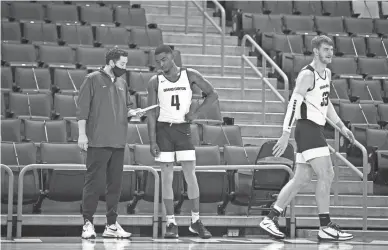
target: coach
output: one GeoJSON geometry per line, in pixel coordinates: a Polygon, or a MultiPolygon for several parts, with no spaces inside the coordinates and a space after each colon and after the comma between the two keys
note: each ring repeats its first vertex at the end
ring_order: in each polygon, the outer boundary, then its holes
{"type": "Polygon", "coordinates": [[[121,192],[124,154],[124,148],[126,144],[128,117],[135,116],[141,117],[140,109],[132,109],[132,104],[129,100],[128,87],[126,82],[122,76],[126,73],[126,66],[128,59],[128,53],[117,48],[113,48],[107,52],[105,57],[106,65],[93,73],[88,74],[80,88],[79,96],[77,102],[77,115],[79,130],[78,146],[83,150],[87,151],[86,167],[86,171],[83,190],[82,207],[84,222],[82,238],[95,238],[96,235],[93,224],[93,217],[96,211],[100,194],[99,189],[100,181],[105,174],[106,182],[106,210],[107,223],[103,236],[106,237],[112,237],[129,238],[131,234],[123,230],[116,220],[118,215],[117,208],[121,192]]]}

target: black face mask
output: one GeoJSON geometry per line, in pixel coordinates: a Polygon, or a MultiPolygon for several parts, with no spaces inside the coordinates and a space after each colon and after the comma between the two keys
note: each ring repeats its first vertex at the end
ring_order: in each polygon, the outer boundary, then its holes
{"type": "Polygon", "coordinates": [[[115,77],[119,77],[126,73],[126,69],[120,68],[115,65],[114,69],[113,67],[112,70],[112,71],[115,77]]]}

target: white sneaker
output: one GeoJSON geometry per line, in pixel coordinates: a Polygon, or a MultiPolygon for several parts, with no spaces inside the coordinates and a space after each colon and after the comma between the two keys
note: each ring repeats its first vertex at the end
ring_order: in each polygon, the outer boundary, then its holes
{"type": "Polygon", "coordinates": [[[265,217],[261,222],[259,225],[261,228],[267,232],[272,236],[279,239],[283,239],[285,238],[285,234],[280,231],[279,228],[278,222],[270,219],[271,218],[265,217]]]}
{"type": "Polygon", "coordinates": [[[338,225],[332,222],[331,222],[327,225],[329,226],[321,227],[318,233],[318,239],[321,240],[325,240],[344,241],[348,240],[353,239],[353,235],[349,233],[343,232],[338,225]]]}
{"type": "Polygon", "coordinates": [[[95,231],[94,226],[89,220],[85,220],[85,223],[83,227],[82,238],[85,239],[94,239],[96,238],[96,234],[95,231]]]}
{"type": "Polygon", "coordinates": [[[117,223],[108,226],[107,224],[106,226],[102,236],[104,237],[111,238],[130,238],[131,234],[132,233],[127,232],[120,226],[118,222],[115,222],[117,223]]]}

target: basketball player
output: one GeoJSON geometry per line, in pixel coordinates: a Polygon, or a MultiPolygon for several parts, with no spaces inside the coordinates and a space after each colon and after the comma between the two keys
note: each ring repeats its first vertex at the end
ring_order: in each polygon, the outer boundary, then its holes
{"type": "Polygon", "coordinates": [[[329,150],[323,132],[327,117],[336,124],[352,143],[354,141],[354,137],[352,133],[342,122],[336,113],[334,108],[329,98],[331,77],[331,72],[326,66],[331,62],[333,54],[333,41],[328,37],[323,35],[314,37],[311,42],[315,59],[301,70],[296,80],[296,85],[290,100],[288,108],[285,116],[282,135],[273,149],[273,155],[277,157],[281,156],[284,152],[287,146],[294,120],[297,120],[295,131],[295,138],[297,146],[296,165],[296,170],[294,178],[287,183],[280,193],[274,206],[267,217],[260,223],[260,227],[276,238],[284,238],[285,236],[279,229],[277,218],[301,189],[310,183],[314,171],[317,176],[317,182],[315,195],[318,208],[320,224],[320,229],[318,233],[318,240],[338,240],[340,241],[352,239],[353,235],[342,231],[338,225],[331,221],[329,214],[330,196],[330,189],[334,174],[329,150]]]}
{"type": "Polygon", "coordinates": [[[193,69],[180,68],[175,65],[171,48],[166,45],[162,45],[155,50],[155,58],[157,65],[160,69],[159,73],[151,78],[148,85],[148,106],[159,104],[159,108],[149,111],[148,120],[148,128],[150,140],[150,147],[151,153],[161,165],[162,189],[167,219],[165,238],[178,238],[178,227],[174,217],[173,192],[172,186],[173,178],[173,165],[176,156],[176,161],[181,163],[184,175],[188,188],[188,196],[192,203],[192,214],[191,225],[188,229],[193,233],[197,234],[202,238],[208,238],[212,237],[211,233],[206,229],[199,218],[199,189],[195,171],[195,164],[196,158],[194,146],[191,142],[190,126],[190,122],[196,119],[198,115],[206,111],[218,98],[217,94],[210,83],[199,73],[193,69]],[[196,110],[190,110],[192,95],[192,89],[194,84],[198,86],[207,96],[201,106],[196,110]]]}

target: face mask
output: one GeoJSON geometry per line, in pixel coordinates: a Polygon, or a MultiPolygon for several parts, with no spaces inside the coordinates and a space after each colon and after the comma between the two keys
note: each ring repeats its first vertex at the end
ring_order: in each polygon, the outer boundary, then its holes
{"type": "Polygon", "coordinates": [[[113,73],[115,77],[119,77],[126,73],[126,69],[120,68],[115,65],[115,66],[112,70],[113,73]]]}

